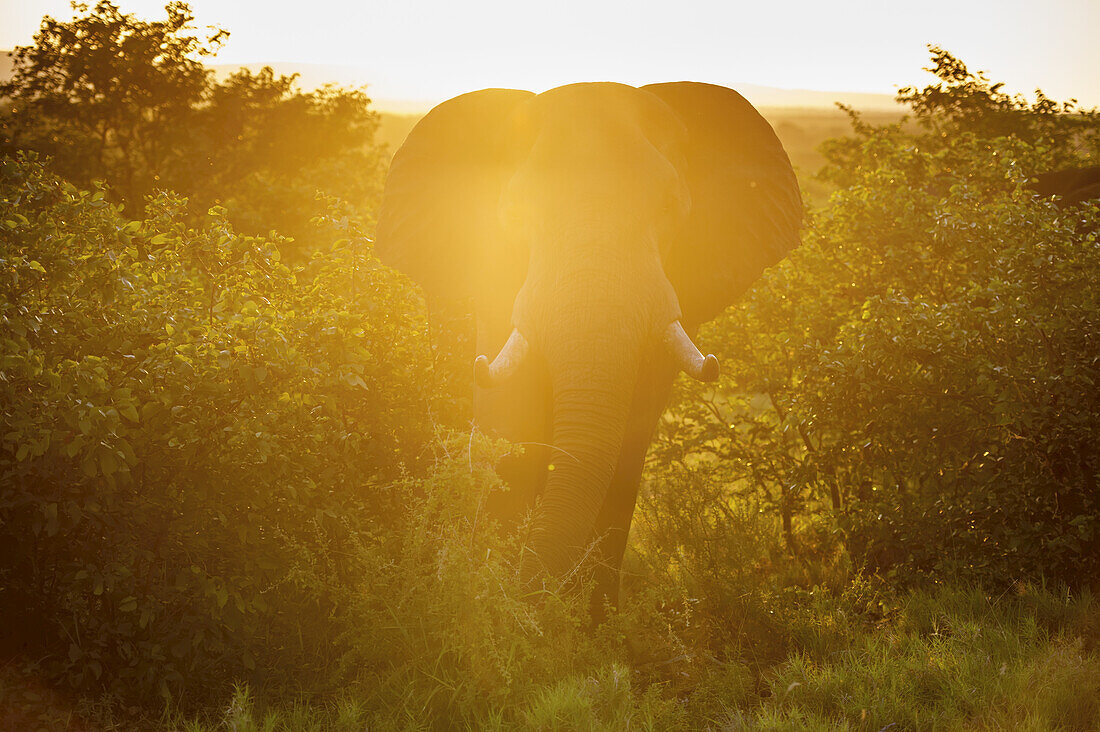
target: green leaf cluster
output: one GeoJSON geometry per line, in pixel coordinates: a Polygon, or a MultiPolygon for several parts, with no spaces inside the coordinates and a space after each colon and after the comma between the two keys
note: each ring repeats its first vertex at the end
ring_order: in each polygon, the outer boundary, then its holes
{"type": "Polygon", "coordinates": [[[230,34],[221,28],[196,29],[190,6],[176,0],[165,5],[165,19],[149,21],[124,12],[111,0],[100,0],[94,6],[78,5],[73,20],[61,21],[45,16],[32,44],[14,50],[12,79],[0,85],[0,154],[32,149],[50,158],[50,167],[76,186],[89,189],[100,178],[110,184],[104,195],[123,204],[128,215],[139,218],[146,198],[171,190],[187,196],[191,224],[197,225],[211,206],[224,205],[236,229],[255,236],[278,230],[280,250],[291,259],[301,260],[328,243],[318,238],[310,220],[325,210],[316,200],[318,191],[356,204],[360,216],[369,216],[380,197],[386,154],[373,140],[379,121],[364,90],[328,86],[308,92],[298,88],[295,75],[277,75],[267,66],[257,72],[244,68],[220,80],[206,64],[230,34]]]}
{"type": "Polygon", "coordinates": [[[854,136],[829,144],[830,164],[822,174],[841,187],[809,218],[802,247],[765,277],[744,303],[710,326],[702,340],[723,360],[725,374],[717,390],[685,387],[663,427],[650,472],[655,485],[648,522],[663,539],[647,548],[705,578],[722,572],[700,546],[738,538],[724,506],[741,503],[774,517],[790,555],[811,562],[840,552],[859,570],[888,577],[895,584],[966,579],[998,586],[1042,577],[1080,587],[1100,578],[1100,442],[1100,243],[1100,212],[1095,203],[1067,207],[1033,194],[1034,175],[1065,166],[1096,164],[1098,116],[1007,97],[938,48],[934,50],[939,83],[921,91],[903,90],[921,125],[867,126],[854,114],[854,136]],[[685,479],[708,496],[701,511],[680,510],[685,479]]]}
{"type": "Polygon", "coordinates": [[[2,615],[31,645],[53,650],[69,685],[87,690],[106,686],[132,693],[201,693],[206,681],[295,664],[325,664],[333,626],[311,621],[335,613],[332,592],[310,580],[320,545],[327,553],[385,523],[408,495],[395,493],[390,482],[425,459],[425,445],[433,438],[431,356],[422,324],[422,305],[403,278],[377,263],[366,240],[345,238],[304,266],[290,268],[281,261],[277,242],[238,234],[216,207],[194,228],[178,216],[184,201],[166,193],[151,200],[142,219],[127,219],[102,187],[83,192],[48,172],[31,157],[0,161],[0,523],[2,615]]]}

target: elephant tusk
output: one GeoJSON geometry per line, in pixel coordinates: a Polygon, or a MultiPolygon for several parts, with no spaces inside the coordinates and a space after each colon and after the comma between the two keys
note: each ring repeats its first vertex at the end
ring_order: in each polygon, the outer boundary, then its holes
{"type": "Polygon", "coordinates": [[[676,320],[669,324],[663,333],[662,340],[673,356],[679,368],[692,377],[702,382],[712,382],[718,378],[720,370],[719,362],[713,354],[709,354],[704,357],[685,331],[680,321],[676,320]]]}
{"type": "Polygon", "coordinates": [[[517,329],[513,329],[505,344],[491,363],[485,355],[478,355],[474,363],[475,381],[481,388],[489,388],[499,384],[513,375],[526,358],[529,348],[528,340],[517,329]]]}

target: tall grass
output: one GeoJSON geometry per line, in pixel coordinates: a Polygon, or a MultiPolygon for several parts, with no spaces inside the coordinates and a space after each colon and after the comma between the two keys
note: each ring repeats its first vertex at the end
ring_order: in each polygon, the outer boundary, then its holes
{"type": "MultiPolygon", "coordinates": [[[[494,695],[479,694],[479,678],[455,656],[435,656],[426,648],[409,658],[401,678],[410,684],[401,691],[393,684],[385,695],[369,685],[349,688],[333,699],[309,702],[303,699],[257,702],[248,687],[235,688],[220,716],[199,720],[173,720],[169,726],[187,730],[330,730],[447,728],[566,730],[762,729],[785,730],[980,729],[1093,730],[1100,724],[1100,614],[1091,594],[1074,595],[1021,585],[1014,594],[991,596],[976,588],[945,587],[908,594],[877,624],[860,623],[842,602],[819,607],[835,620],[813,629],[789,627],[793,650],[781,661],[754,674],[752,657],[711,659],[690,691],[677,683],[675,662],[657,674],[616,661],[624,649],[604,632],[591,642],[606,654],[603,660],[562,646],[555,666],[529,680],[515,679],[494,695]],[[450,715],[423,715],[420,711],[439,707],[438,694],[461,700],[450,715]],[[412,683],[418,674],[430,683],[412,683]]],[[[557,641],[576,643],[577,637],[558,629],[552,632],[557,641]]],[[[622,628],[636,631],[642,641],[652,629],[622,628]]]]}

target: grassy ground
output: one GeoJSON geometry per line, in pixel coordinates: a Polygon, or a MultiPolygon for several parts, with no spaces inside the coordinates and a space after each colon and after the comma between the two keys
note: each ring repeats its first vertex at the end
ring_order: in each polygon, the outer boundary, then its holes
{"type": "MultiPolygon", "coordinates": [[[[669,729],[853,729],[858,730],[953,729],[1100,730],[1100,609],[1090,596],[1074,597],[1028,588],[1012,596],[989,597],[980,591],[944,588],[910,595],[890,616],[871,628],[839,606],[823,613],[815,626],[792,629],[799,637],[790,656],[754,679],[749,664],[731,660],[716,663],[701,687],[686,695],[671,682],[639,684],[640,673],[614,662],[594,673],[565,678],[532,693],[511,709],[485,709],[484,724],[501,729],[578,730],[669,729]]],[[[246,689],[238,689],[220,719],[184,724],[187,730],[237,729],[241,730],[358,729],[383,725],[354,695],[319,706],[300,703],[259,709],[246,689]]]]}
{"type": "MultiPolygon", "coordinates": [[[[820,603],[795,627],[786,628],[791,650],[783,661],[762,668],[751,660],[753,638],[744,638],[742,648],[721,660],[711,658],[706,672],[686,688],[671,670],[663,679],[650,668],[633,668],[619,659],[536,686],[519,686],[505,705],[487,703],[458,727],[491,729],[583,730],[746,729],[785,730],[822,729],[885,730],[1100,730],[1100,607],[1088,593],[1076,596],[1029,587],[993,597],[977,590],[943,587],[909,594],[871,623],[865,614],[832,600],[820,603]]],[[[284,698],[262,702],[244,685],[228,693],[222,711],[198,718],[169,713],[158,719],[136,717],[106,701],[65,699],[22,671],[16,674],[9,665],[0,676],[0,723],[6,729],[168,729],[189,731],[420,729],[426,725],[408,711],[431,700],[408,698],[395,705],[381,704],[375,687],[351,687],[331,699],[284,698]]]]}
{"type": "MultiPolygon", "coordinates": [[[[498,727],[552,730],[695,729],[1062,729],[1100,729],[1100,618],[1095,601],[1089,596],[1075,598],[1027,588],[1015,596],[989,597],[979,591],[945,588],[935,592],[912,594],[898,610],[873,628],[837,607],[822,615],[816,627],[800,628],[796,652],[754,680],[748,665],[732,660],[716,664],[703,689],[682,697],[673,692],[673,683],[656,683],[642,689],[636,672],[614,662],[594,674],[566,678],[538,691],[512,709],[487,710],[485,722],[500,721],[498,727]]],[[[221,720],[188,725],[187,730],[213,730],[224,724],[234,729],[360,729],[372,716],[351,697],[318,708],[300,704],[258,711],[246,690],[238,690],[221,720]]]]}

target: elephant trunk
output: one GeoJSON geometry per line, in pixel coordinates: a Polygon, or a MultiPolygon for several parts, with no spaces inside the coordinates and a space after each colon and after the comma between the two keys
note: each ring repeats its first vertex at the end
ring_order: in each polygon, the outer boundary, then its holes
{"type": "Polygon", "coordinates": [[[515,320],[518,330],[529,335],[533,346],[545,360],[553,388],[552,454],[543,495],[533,521],[523,571],[529,579],[539,567],[560,578],[568,577],[595,538],[596,523],[618,463],[643,349],[680,315],[676,296],[659,266],[614,250],[589,253],[576,268],[561,265],[544,270],[536,266],[518,300],[515,320]],[[552,281],[539,280],[539,271],[554,272],[552,281]]]}
{"type": "Polygon", "coordinates": [[[551,460],[543,497],[531,529],[530,544],[532,555],[527,558],[526,574],[530,576],[530,560],[535,559],[553,576],[565,578],[584,556],[585,551],[594,538],[595,525],[615,470],[622,444],[637,368],[637,345],[618,343],[601,359],[588,358],[570,365],[552,365],[554,396],[551,460]]]}

